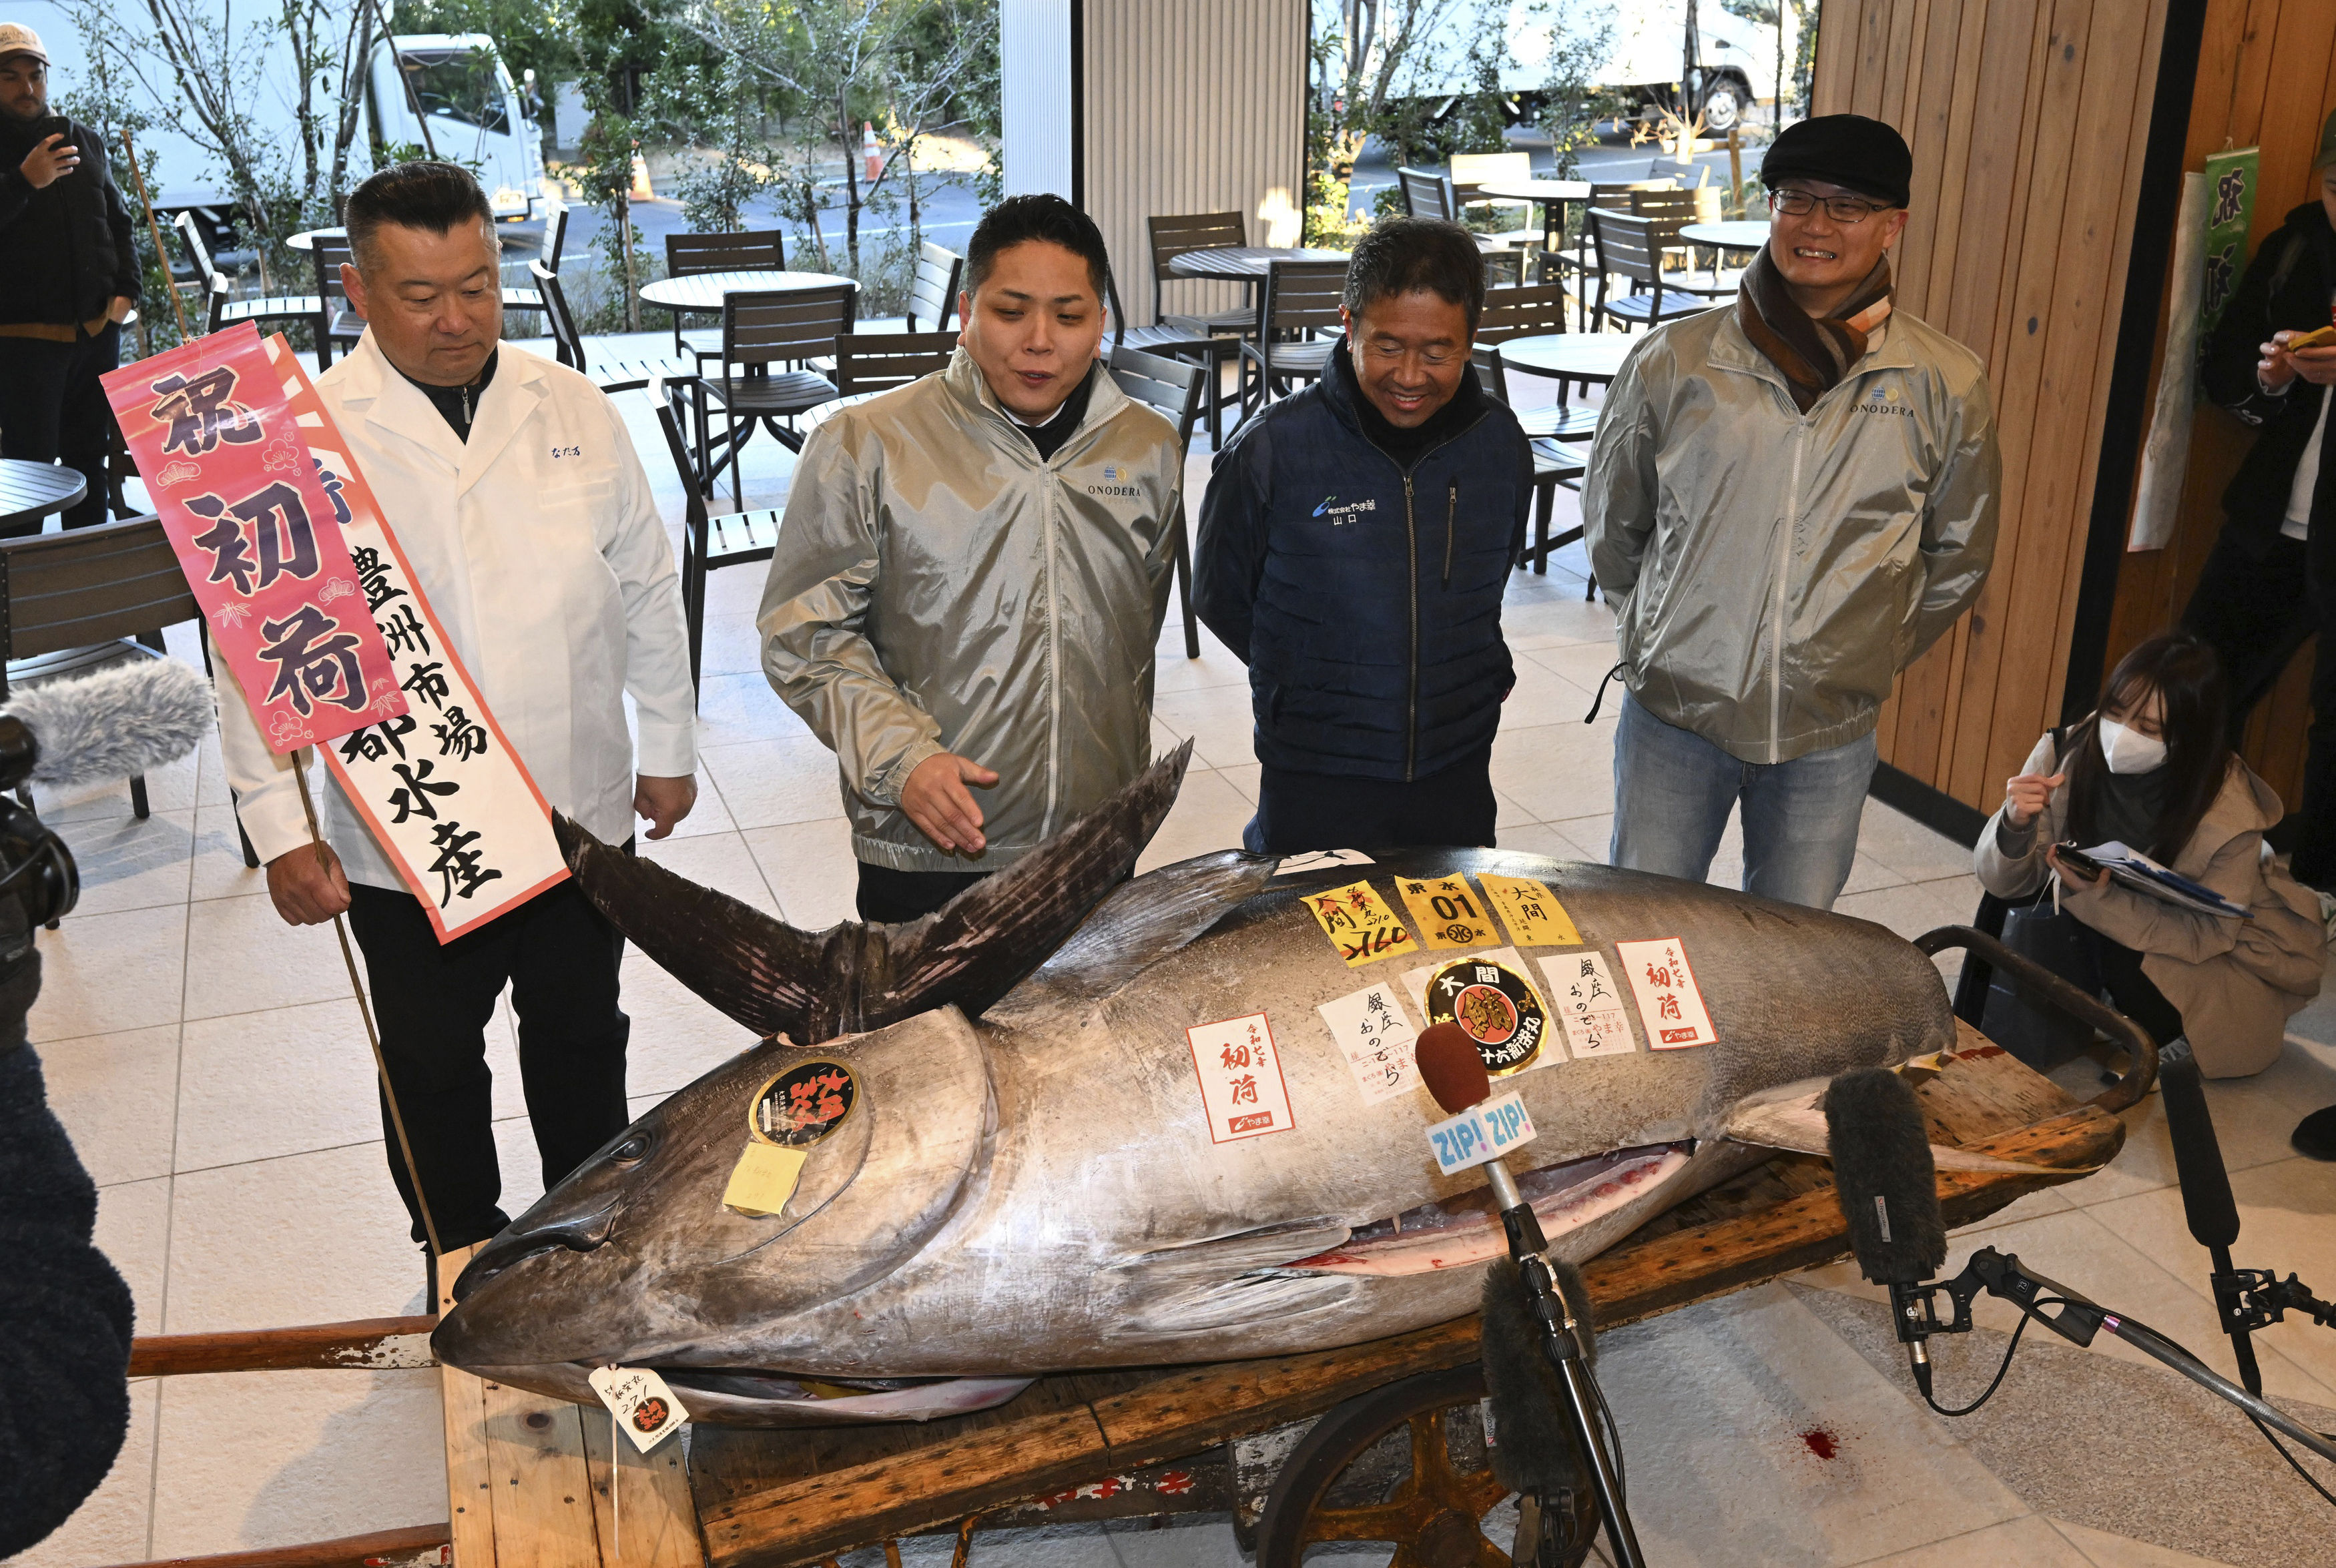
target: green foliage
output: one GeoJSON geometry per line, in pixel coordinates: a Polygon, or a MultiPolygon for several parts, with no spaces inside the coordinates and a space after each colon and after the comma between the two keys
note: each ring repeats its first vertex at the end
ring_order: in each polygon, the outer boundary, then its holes
{"type": "Polygon", "coordinates": [[[769,144],[763,92],[743,62],[732,55],[703,62],[696,48],[678,47],[672,50],[646,84],[643,110],[661,125],[710,155],[687,166],[674,187],[690,229],[701,232],[730,232],[747,227],[744,211],[749,202],[777,182],[781,155],[769,144]]]}
{"type": "Polygon", "coordinates": [[[499,53],[516,81],[533,69],[540,84],[572,77],[582,63],[577,42],[579,18],[573,0],[399,0],[388,9],[394,30],[400,34],[483,34],[494,39],[499,53]]]}

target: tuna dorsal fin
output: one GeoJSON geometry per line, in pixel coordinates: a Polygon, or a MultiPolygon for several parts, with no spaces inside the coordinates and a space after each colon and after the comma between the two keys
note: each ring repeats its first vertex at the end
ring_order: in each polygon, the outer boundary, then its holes
{"type": "Polygon", "coordinates": [[[620,932],[696,994],[735,1021],[766,1037],[783,1032],[803,1045],[876,1028],[949,1002],[974,1015],[1002,996],[1053,953],[1125,875],[1168,813],[1192,750],[1189,740],[1100,806],[1009,867],[969,888],[936,914],[903,926],[845,922],[817,934],[803,932],[734,899],[607,846],[565,818],[554,817],[559,841],[579,886],[620,932]]]}
{"type": "MultiPolygon", "coordinates": [[[[1827,1127],[1821,1102],[1829,1079],[1803,1079],[1747,1097],[1730,1110],[1725,1127],[1726,1136],[1738,1142],[1829,1157],[1827,1127]]],[[[1929,1146],[1937,1170],[2068,1176],[2081,1173],[2078,1169],[2039,1166],[1934,1143],[1929,1146]]]]}
{"type": "Polygon", "coordinates": [[[1087,999],[1111,994],[1155,961],[1175,952],[1213,926],[1228,910],[1267,886],[1280,859],[1231,849],[1203,856],[1160,869],[1115,889],[1031,978],[1056,997],[1087,999]]]}

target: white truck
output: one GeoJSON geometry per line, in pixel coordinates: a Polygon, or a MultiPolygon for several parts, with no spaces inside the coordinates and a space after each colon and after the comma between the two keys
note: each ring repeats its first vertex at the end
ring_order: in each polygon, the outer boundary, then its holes
{"type": "MultiPolygon", "coordinates": [[[[370,169],[372,145],[423,149],[475,168],[499,218],[525,219],[542,196],[542,139],[492,39],[482,34],[412,34],[397,36],[394,61],[390,44],[376,39],[365,75],[365,120],[355,153],[357,172],[370,169]],[[396,61],[403,63],[411,92],[400,82],[396,61]]],[[[225,170],[215,155],[170,124],[165,104],[139,104],[155,122],[135,147],[154,203],[166,213],[184,209],[222,214],[231,204],[225,170]]],[[[296,82],[289,45],[279,32],[267,29],[255,8],[232,6],[231,0],[209,0],[219,25],[231,25],[256,44],[256,76],[240,100],[260,143],[288,149],[297,145],[296,82]]],[[[5,14],[36,29],[49,53],[52,101],[70,100],[86,92],[90,79],[86,44],[69,14],[52,0],[11,0],[5,14]]],[[[117,5],[112,14],[126,33],[152,27],[142,5],[117,5]]],[[[143,51],[149,88],[167,92],[170,81],[156,50],[143,51]]]]}
{"type": "MultiPolygon", "coordinates": [[[[1707,131],[1722,134],[1736,127],[1753,105],[1774,99],[1780,43],[1776,25],[1755,24],[1723,8],[1718,0],[1517,0],[1508,7],[1508,54],[1500,73],[1505,110],[1514,118],[1532,119],[1552,74],[1552,56],[1559,49],[1602,35],[1606,43],[1584,74],[1591,84],[1617,96],[1628,117],[1648,120],[1683,104],[1702,113],[1707,131]],[[1692,9],[1699,48],[1691,76],[1687,53],[1688,25],[1692,9]]],[[[1397,89],[1404,97],[1453,101],[1480,89],[1465,77],[1468,38],[1486,0],[1451,0],[1436,12],[1436,23],[1413,50],[1415,66],[1397,89]]],[[[1316,31],[1344,26],[1342,0],[1316,0],[1316,31]]],[[[1784,59],[1793,57],[1793,6],[1785,4],[1784,59]]],[[[1381,5],[1381,28],[1391,25],[1397,5],[1381,5]]]]}

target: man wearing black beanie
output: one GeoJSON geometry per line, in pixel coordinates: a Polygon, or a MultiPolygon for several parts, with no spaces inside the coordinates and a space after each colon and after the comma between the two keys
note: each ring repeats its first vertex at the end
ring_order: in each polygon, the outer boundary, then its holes
{"type": "Polygon", "coordinates": [[[1992,557],[2000,473],[1983,365],[1971,352],[1906,314],[1893,314],[1888,248],[1906,225],[1913,156],[1893,128],[1846,113],[1799,121],[1777,137],[1762,166],[1773,219],[1769,242],[1747,270],[1734,305],[1664,324],[1635,346],[1606,399],[1582,494],[1592,567],[1615,611],[1625,693],[1615,750],[1613,865],[1702,881],[1736,805],[1742,804],[1746,891],[1829,909],[1849,875],[1876,750],[1874,727],[1896,673],[1943,634],[1978,595],[1992,557]]]}

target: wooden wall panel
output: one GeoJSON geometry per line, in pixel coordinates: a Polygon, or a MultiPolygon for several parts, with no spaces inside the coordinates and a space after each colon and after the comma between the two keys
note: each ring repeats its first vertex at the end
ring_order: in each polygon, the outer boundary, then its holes
{"type": "MultiPolygon", "coordinates": [[[[2287,211],[2317,193],[2308,168],[2323,119],[2336,105],[2336,6],[2321,0],[2210,0],[2195,81],[2184,167],[2195,172],[2209,154],[2226,147],[2260,146],[2262,179],[2252,226],[2250,254],[2282,226],[2287,211]]],[[[2222,523],[2221,494],[2255,439],[2252,430],[2208,403],[2197,408],[2175,536],[2164,550],[2127,554],[2121,562],[2104,671],[2137,642],[2179,618],[2222,523]]],[[[2299,797],[2305,727],[2310,716],[2307,685],[2313,649],[2308,644],[2249,721],[2242,752],[2292,808],[2299,797]]],[[[2149,377],[2152,402],[2166,335],[2160,308],[2149,377]]]]}
{"type": "Polygon", "coordinates": [[[1870,113],[1901,127],[1915,151],[1914,207],[1895,259],[1902,307],[1970,346],[1987,364],[2006,468],[1997,564],[1975,611],[1903,676],[1879,731],[1882,760],[1923,783],[1985,810],[2039,732],[2056,721],[2104,421],[2103,417],[2166,0],[1829,0],[1821,15],[1815,111],[1870,113]]]}

